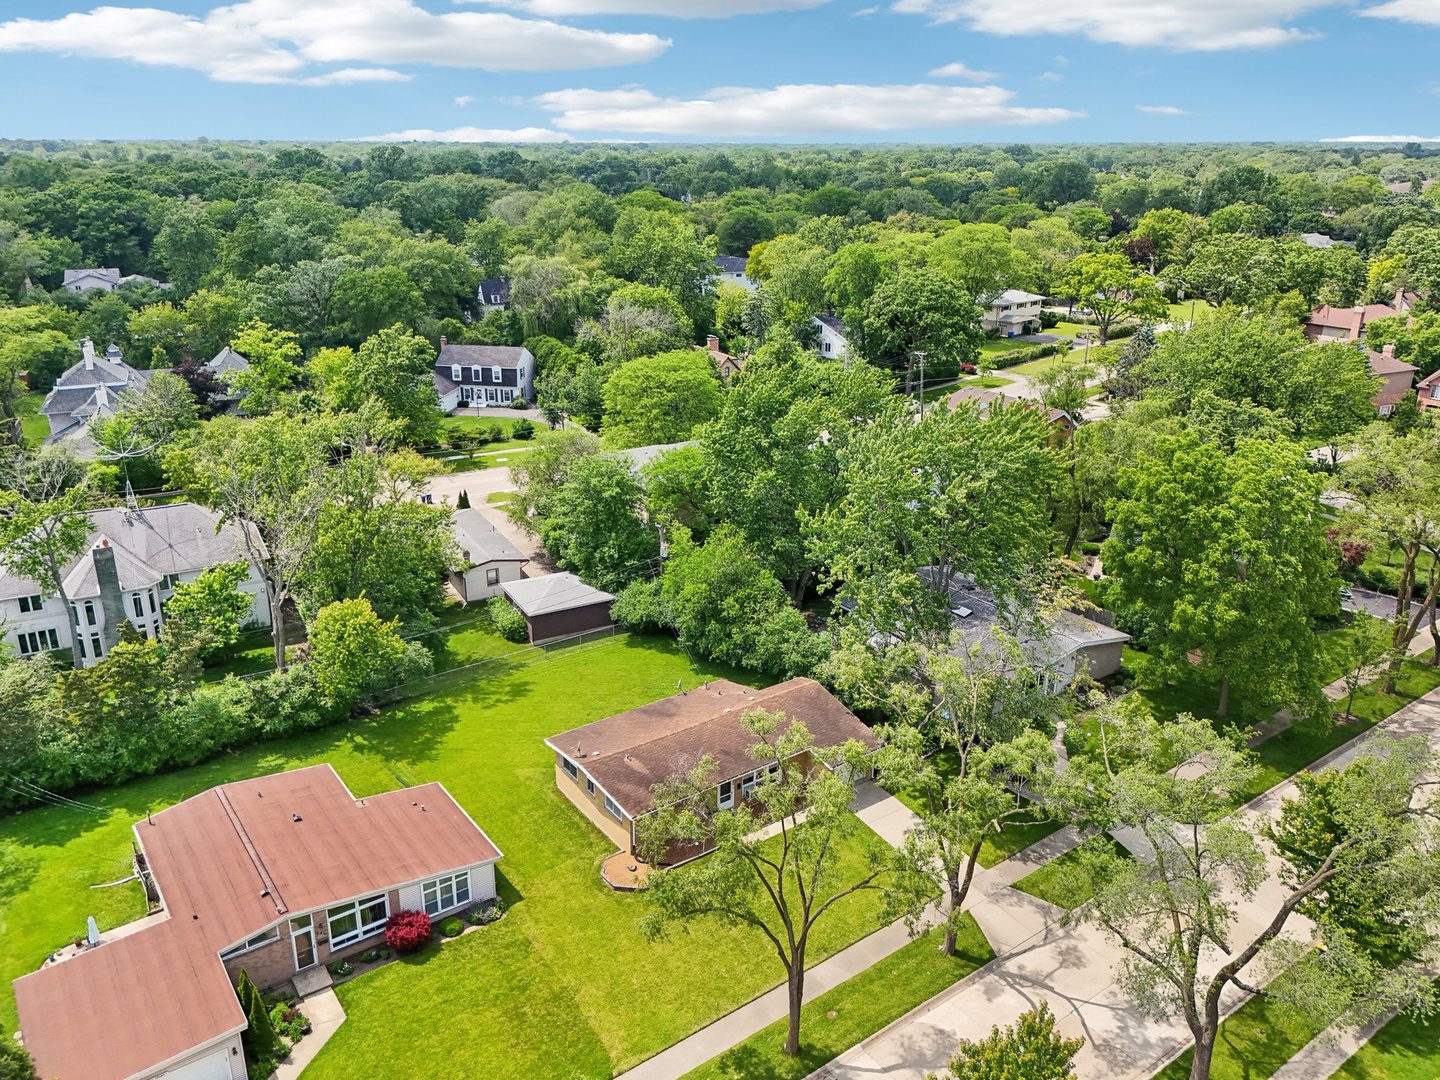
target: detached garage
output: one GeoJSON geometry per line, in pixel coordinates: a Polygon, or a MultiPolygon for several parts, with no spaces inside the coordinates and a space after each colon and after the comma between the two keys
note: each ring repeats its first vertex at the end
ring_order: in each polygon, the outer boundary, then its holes
{"type": "Polygon", "coordinates": [[[506,597],[525,616],[530,642],[535,643],[614,625],[609,608],[616,598],[611,594],[587,585],[572,573],[557,573],[513,582],[502,582],[500,587],[506,597]]]}

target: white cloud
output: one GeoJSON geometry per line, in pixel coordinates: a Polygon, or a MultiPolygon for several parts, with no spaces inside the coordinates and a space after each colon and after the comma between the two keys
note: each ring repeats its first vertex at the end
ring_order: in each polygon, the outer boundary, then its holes
{"type": "Polygon", "coordinates": [[[830,0],[456,0],[461,3],[477,3],[523,11],[529,14],[549,17],[615,15],[653,15],[680,18],[726,18],[731,16],[802,10],[821,6],[830,0]]]}
{"type": "Polygon", "coordinates": [[[454,104],[458,107],[465,107],[471,104],[475,101],[475,97],[471,95],[464,95],[454,98],[454,104]]]}
{"type": "Polygon", "coordinates": [[[345,68],[298,80],[301,84],[312,86],[341,85],[370,82],[402,82],[411,80],[414,76],[391,69],[381,68],[345,68]]]}
{"type": "MultiPolygon", "coordinates": [[[[1061,5],[1049,0],[891,0],[894,12],[925,16],[937,23],[961,22],[978,31],[1007,36],[1044,33],[1079,34],[1097,41],[1133,46],[1155,46],[1188,51],[1270,47],[1314,37],[1312,32],[1292,24],[1294,19],[1307,11],[1336,6],[1337,0],[1085,0],[1069,0],[1061,5]]],[[[1384,6],[1435,7],[1437,0],[1395,0],[1384,6]]]]}
{"type": "Polygon", "coordinates": [[[1318,141],[1325,143],[1397,143],[1418,142],[1423,143],[1440,142],[1440,135],[1434,136],[1402,135],[1352,135],[1341,137],[1323,138],[1318,141]]]}
{"type": "Polygon", "coordinates": [[[1038,81],[1057,83],[1064,80],[1064,76],[1057,72],[1052,70],[1047,70],[1034,77],[1038,81]]]}
{"type": "Polygon", "coordinates": [[[981,82],[992,80],[999,76],[995,72],[972,69],[962,62],[954,62],[934,69],[929,72],[929,76],[939,78],[950,78],[981,82]]]}
{"type": "Polygon", "coordinates": [[[852,12],[852,16],[862,18],[872,16],[879,13],[881,9],[876,5],[864,7],[852,12]]]}
{"type": "Polygon", "coordinates": [[[26,50],[194,69],[218,81],[260,83],[304,82],[325,76],[305,74],[312,64],[358,62],[377,64],[414,63],[493,70],[542,71],[620,65],[653,59],[669,47],[669,40],[645,33],[607,33],[496,12],[452,12],[436,15],[410,0],[245,0],[196,16],[154,8],[99,7],[53,19],[19,18],[0,23],[0,52],[26,50]]]}
{"type": "Polygon", "coordinates": [[[362,142],[464,142],[468,143],[491,142],[565,143],[576,141],[568,134],[547,128],[531,127],[516,129],[485,129],[469,126],[444,130],[426,129],[414,129],[364,137],[351,141],[362,142]]]}
{"type": "Polygon", "coordinates": [[[1162,116],[1180,116],[1191,115],[1188,111],[1178,107],[1169,105],[1136,105],[1134,109],[1146,114],[1162,116]]]}
{"type": "Polygon", "coordinates": [[[556,115],[555,126],[566,130],[717,137],[814,135],[912,129],[1056,123],[1085,115],[1068,109],[1023,107],[1011,104],[1015,92],[994,86],[961,87],[926,84],[900,85],[808,84],[758,88],[716,88],[696,98],[663,98],[641,87],[606,91],[583,89],[558,90],[540,95],[531,102],[556,115]]]}
{"type": "Polygon", "coordinates": [[[1370,17],[1391,19],[1429,26],[1440,26],[1440,0],[1390,0],[1388,2],[1360,10],[1359,14],[1370,17]]]}

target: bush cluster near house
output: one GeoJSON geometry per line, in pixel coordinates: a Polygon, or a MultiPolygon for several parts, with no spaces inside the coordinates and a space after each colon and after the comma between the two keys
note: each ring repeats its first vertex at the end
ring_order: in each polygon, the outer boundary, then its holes
{"type": "Polygon", "coordinates": [[[431,919],[426,913],[418,911],[400,911],[389,917],[385,927],[385,938],[387,945],[398,953],[414,952],[430,940],[432,933],[431,919]]]}

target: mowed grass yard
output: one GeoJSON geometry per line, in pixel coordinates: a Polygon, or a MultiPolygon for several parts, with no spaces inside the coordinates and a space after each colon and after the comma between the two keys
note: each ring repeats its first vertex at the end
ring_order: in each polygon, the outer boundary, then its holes
{"type": "MultiPolygon", "coordinates": [[[[505,853],[499,864],[500,891],[510,913],[498,924],[349,982],[338,991],[349,1018],[307,1071],[309,1080],[371,1076],[607,1077],[646,1058],[781,981],[781,968],[760,934],[705,923],[661,942],[648,942],[640,930],[641,897],[611,892],[599,879],[598,864],[614,848],[555,788],[553,758],[542,737],[673,693],[676,681],[733,673],[707,668],[698,673],[668,640],[622,637],[534,661],[503,661],[488,673],[352,724],[250,748],[208,764],[85,796],[103,815],[49,807],[0,819],[0,968],[7,982],[38,967],[48,952],[83,933],[87,914],[108,928],[144,914],[138,887],[89,888],[128,874],[132,821],[218,783],[318,762],[331,762],[357,796],[435,779],[443,783],[505,853]]],[[[809,957],[815,963],[879,926],[880,897],[871,891],[845,900],[817,927],[809,957]]],[[[842,874],[856,874],[879,839],[859,825],[845,845],[842,874]]],[[[13,996],[0,994],[0,1027],[15,1028],[13,996]]]]}
{"type": "Polygon", "coordinates": [[[49,421],[46,417],[39,415],[38,411],[46,395],[36,392],[19,395],[15,401],[16,412],[21,421],[23,438],[27,446],[35,446],[41,444],[50,433],[49,421]]]}

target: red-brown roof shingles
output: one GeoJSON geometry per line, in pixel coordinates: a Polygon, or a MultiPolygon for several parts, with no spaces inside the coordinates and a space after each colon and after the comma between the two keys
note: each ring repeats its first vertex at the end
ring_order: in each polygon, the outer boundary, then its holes
{"type": "Polygon", "coordinates": [[[21,1028],[41,1076],[70,1080],[120,1080],[143,1072],[244,1027],[244,1018],[217,953],[292,915],[500,857],[498,849],[438,783],[355,799],[327,764],[212,788],[134,826],[170,917],[160,923],[19,979],[14,983],[21,1028]]]}
{"type": "Polygon", "coordinates": [[[761,691],[723,680],[547,738],[546,743],[581,766],[633,819],[653,807],[651,790],[656,783],[687,774],[707,753],[715,760],[714,781],[737,778],[758,768],[750,749],[759,741],[740,722],[741,715],[753,709],[773,710],[805,725],[818,748],[837,746],[853,738],[872,749],[879,744],[866,726],[821,685],[808,678],[796,678],[761,691]]]}

